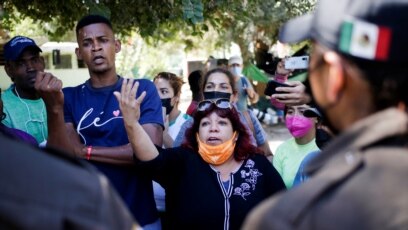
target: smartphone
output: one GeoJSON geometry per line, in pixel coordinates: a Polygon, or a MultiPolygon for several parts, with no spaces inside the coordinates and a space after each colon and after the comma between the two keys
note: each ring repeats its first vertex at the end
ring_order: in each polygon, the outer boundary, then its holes
{"type": "Polygon", "coordinates": [[[291,57],[286,59],[285,62],[285,69],[307,69],[309,65],[309,56],[300,56],[296,57],[291,57]]]}
{"type": "Polygon", "coordinates": [[[278,82],[274,80],[270,80],[267,84],[267,85],[264,92],[265,95],[270,96],[273,94],[279,93],[283,93],[281,92],[277,92],[276,89],[278,87],[291,87],[290,85],[283,83],[278,82]]]}

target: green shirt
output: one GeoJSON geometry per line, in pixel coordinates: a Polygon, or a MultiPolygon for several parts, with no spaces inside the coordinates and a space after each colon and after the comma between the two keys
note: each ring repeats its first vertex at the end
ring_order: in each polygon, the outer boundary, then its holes
{"type": "Polygon", "coordinates": [[[280,174],[287,188],[291,188],[296,174],[302,161],[307,154],[311,152],[319,149],[316,144],[314,139],[308,143],[303,145],[296,144],[295,138],[292,138],[279,145],[274,155],[273,160],[273,165],[280,174]]]}
{"type": "Polygon", "coordinates": [[[48,136],[47,119],[45,105],[42,99],[32,100],[20,98],[13,93],[14,89],[14,85],[12,85],[2,94],[3,106],[3,110],[6,115],[5,119],[2,123],[6,126],[24,131],[32,135],[36,139],[39,144],[44,144],[48,136]]]}

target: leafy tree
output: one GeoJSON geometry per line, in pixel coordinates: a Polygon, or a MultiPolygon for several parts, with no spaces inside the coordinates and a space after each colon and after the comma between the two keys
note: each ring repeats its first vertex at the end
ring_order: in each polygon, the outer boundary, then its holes
{"type": "Polygon", "coordinates": [[[117,32],[128,36],[134,30],[144,38],[163,40],[173,39],[181,30],[187,35],[202,36],[212,27],[221,33],[226,32],[232,40],[236,37],[251,37],[253,32],[272,41],[282,21],[310,10],[317,0],[246,0],[242,1],[224,0],[152,0],[148,1],[124,0],[119,1],[107,0],[66,0],[62,1],[54,0],[45,1],[37,0],[30,1],[22,0],[4,0],[0,8],[3,29],[10,31],[15,23],[26,17],[30,18],[44,29],[47,34],[54,40],[60,38],[73,28],[77,20],[82,16],[88,13],[97,13],[110,17],[117,32]]]}
{"type": "MultiPolygon", "coordinates": [[[[4,0],[0,5],[0,37],[6,35],[1,31],[14,31],[26,22],[22,19],[28,19],[42,30],[41,34],[45,34],[51,40],[57,41],[62,40],[74,40],[73,29],[78,19],[89,13],[96,13],[104,15],[110,18],[117,33],[125,40],[134,38],[136,34],[151,47],[158,47],[166,43],[183,44],[176,47],[187,50],[204,49],[213,50],[219,47],[228,47],[230,43],[234,42],[240,46],[244,60],[252,60],[255,54],[248,49],[251,43],[257,48],[262,46],[267,51],[276,40],[278,30],[283,21],[312,10],[317,0],[152,0],[148,1],[136,0],[66,0],[62,1],[56,0],[35,0],[31,1],[23,0],[4,0]],[[202,40],[206,40],[205,45],[202,40]]],[[[128,58],[122,59],[132,62],[124,66],[134,65],[139,60],[128,58]]],[[[140,53],[133,51],[123,55],[127,57],[140,53]]],[[[145,74],[150,71],[141,71],[145,74]]],[[[123,71],[136,71],[128,69],[123,71]]]]}

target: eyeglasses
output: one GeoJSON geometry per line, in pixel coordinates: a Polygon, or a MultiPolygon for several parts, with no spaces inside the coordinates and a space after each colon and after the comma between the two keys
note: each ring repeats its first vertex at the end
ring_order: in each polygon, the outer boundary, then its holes
{"type": "Polygon", "coordinates": [[[231,109],[232,107],[230,102],[229,99],[221,98],[220,99],[214,100],[204,100],[200,102],[199,103],[197,107],[197,111],[204,111],[208,109],[213,104],[215,104],[218,108],[223,109],[231,109]]]}

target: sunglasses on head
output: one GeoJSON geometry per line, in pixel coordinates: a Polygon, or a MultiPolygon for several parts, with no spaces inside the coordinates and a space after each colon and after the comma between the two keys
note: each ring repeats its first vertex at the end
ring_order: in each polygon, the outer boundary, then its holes
{"type": "Polygon", "coordinates": [[[222,99],[210,100],[204,100],[198,103],[197,110],[200,111],[204,111],[208,109],[213,104],[215,104],[218,108],[223,109],[231,109],[232,107],[230,102],[229,99],[221,98],[222,99]]]}

